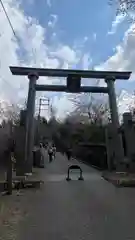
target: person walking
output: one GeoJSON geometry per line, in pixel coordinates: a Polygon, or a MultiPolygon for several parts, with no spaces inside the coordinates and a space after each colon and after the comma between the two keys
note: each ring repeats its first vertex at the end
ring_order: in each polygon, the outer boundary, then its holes
{"type": "Polygon", "coordinates": [[[52,146],[49,146],[48,150],[49,162],[51,163],[53,159],[53,150],[52,146]]]}
{"type": "Polygon", "coordinates": [[[40,155],[41,159],[40,163],[40,167],[44,168],[45,166],[45,150],[42,143],[40,143],[40,155]]]}
{"type": "Polygon", "coordinates": [[[54,144],[53,145],[53,152],[54,160],[56,157],[56,148],[54,144]]]}
{"type": "Polygon", "coordinates": [[[72,155],[72,151],[71,148],[68,148],[66,152],[66,154],[68,161],[70,160],[72,155]]]}

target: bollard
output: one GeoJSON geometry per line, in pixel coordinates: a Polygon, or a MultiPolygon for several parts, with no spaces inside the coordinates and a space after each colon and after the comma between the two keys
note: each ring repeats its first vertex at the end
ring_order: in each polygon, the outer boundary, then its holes
{"type": "Polygon", "coordinates": [[[71,181],[70,175],[70,171],[73,170],[79,170],[80,171],[80,175],[78,179],[78,180],[82,180],[80,181],[84,180],[83,176],[82,175],[82,170],[80,166],[76,165],[73,165],[69,167],[68,170],[68,174],[66,179],[67,181],[71,181]]]}

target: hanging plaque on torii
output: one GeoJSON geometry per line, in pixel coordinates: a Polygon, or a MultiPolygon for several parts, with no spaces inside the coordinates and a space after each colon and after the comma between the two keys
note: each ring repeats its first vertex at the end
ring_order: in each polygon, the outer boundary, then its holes
{"type": "Polygon", "coordinates": [[[81,90],[81,77],[79,76],[72,75],[68,75],[67,80],[67,92],[74,93],[79,93],[81,90]]]}

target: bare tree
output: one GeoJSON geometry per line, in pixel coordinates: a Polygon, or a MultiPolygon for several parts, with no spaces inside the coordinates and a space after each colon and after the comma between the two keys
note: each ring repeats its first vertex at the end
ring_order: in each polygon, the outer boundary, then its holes
{"type": "Polygon", "coordinates": [[[0,102],[0,119],[3,120],[4,112],[4,107],[2,102],[0,102]]]}
{"type": "Polygon", "coordinates": [[[129,103],[128,108],[129,112],[131,112],[132,116],[134,116],[135,118],[135,90],[132,96],[132,102],[130,102],[130,105],[129,103]]]}
{"type": "Polygon", "coordinates": [[[10,104],[6,102],[2,102],[0,105],[0,114],[1,120],[11,121],[13,124],[19,121],[21,106],[20,106],[16,104],[10,104]]]}
{"type": "Polygon", "coordinates": [[[80,119],[86,119],[83,121],[88,121],[86,120],[88,119],[90,123],[94,123],[101,124],[104,122],[108,122],[108,121],[110,114],[107,98],[105,100],[101,94],[99,98],[95,98],[92,93],[84,94],[86,93],[79,95],[74,96],[76,97],[74,98],[70,98],[70,99],[73,103],[75,107],[75,111],[70,115],[74,116],[77,115],[79,120],[79,116],[80,114],[80,119]],[[87,116],[87,118],[85,117],[87,116]]]}
{"type": "Polygon", "coordinates": [[[5,116],[6,118],[14,123],[19,120],[20,108],[18,105],[11,104],[13,105],[8,106],[6,110],[5,111],[5,116]]]}
{"type": "Polygon", "coordinates": [[[126,15],[128,18],[133,20],[134,18],[135,4],[135,0],[109,0],[109,5],[116,5],[117,12],[116,13],[117,15],[122,14],[122,15],[126,15]]]}

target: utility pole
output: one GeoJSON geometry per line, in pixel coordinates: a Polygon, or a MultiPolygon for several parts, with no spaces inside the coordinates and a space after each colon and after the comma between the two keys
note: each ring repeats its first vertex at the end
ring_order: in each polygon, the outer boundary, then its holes
{"type": "Polygon", "coordinates": [[[44,106],[48,106],[49,108],[50,100],[47,98],[40,98],[39,100],[39,104],[38,117],[40,120],[41,111],[41,107],[44,106]]]}
{"type": "Polygon", "coordinates": [[[13,125],[11,120],[9,123],[9,131],[10,137],[8,138],[7,147],[6,155],[7,167],[7,174],[6,179],[7,177],[6,181],[7,179],[7,193],[8,195],[12,195],[12,162],[11,155],[14,150],[13,137],[13,125]]]}
{"type": "Polygon", "coordinates": [[[135,121],[135,90],[133,94],[134,98],[133,104],[132,115],[132,119],[134,123],[135,121]]]}
{"type": "Polygon", "coordinates": [[[39,101],[38,118],[37,121],[37,126],[36,141],[37,146],[39,143],[39,129],[40,123],[41,111],[42,109],[43,111],[42,106],[48,106],[49,108],[50,100],[47,98],[40,98],[39,101]]]}

